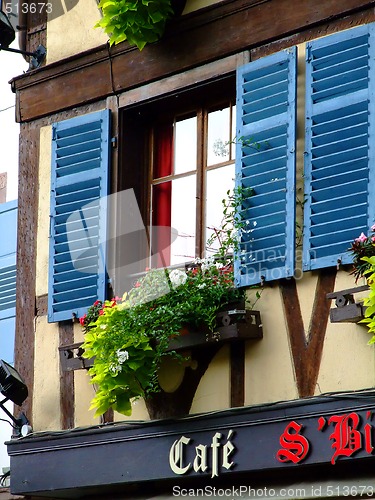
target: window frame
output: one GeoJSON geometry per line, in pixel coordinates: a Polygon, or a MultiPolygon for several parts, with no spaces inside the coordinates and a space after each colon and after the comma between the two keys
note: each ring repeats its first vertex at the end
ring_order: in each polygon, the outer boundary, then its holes
{"type": "MultiPolygon", "coordinates": [[[[235,105],[235,71],[233,70],[222,76],[188,88],[183,89],[136,104],[121,108],[119,120],[120,137],[119,144],[118,191],[133,188],[136,196],[146,231],[148,234],[151,217],[149,209],[151,182],[151,162],[153,147],[152,128],[158,124],[173,121],[175,117],[189,116],[197,109],[207,109],[212,110],[230,102],[235,105]],[[144,183],[147,178],[148,189],[144,189],[144,183]],[[126,135],[128,130],[131,135],[126,135]],[[154,118],[162,115],[159,119],[154,118]],[[130,156],[126,152],[130,152],[130,156]]],[[[203,158],[203,143],[202,136],[207,131],[207,120],[202,115],[201,128],[196,132],[201,141],[198,147],[198,154],[203,158]]],[[[196,240],[196,255],[203,255],[205,235],[200,231],[200,238],[196,240]]],[[[202,180],[197,177],[198,191],[200,197],[205,195],[202,180]]],[[[202,227],[203,223],[202,212],[196,222],[197,229],[202,227]]],[[[116,282],[127,280],[121,273],[115,278],[116,282]]],[[[121,250],[119,247],[116,251],[118,261],[121,257],[121,250]]],[[[135,278],[127,282],[127,287],[131,286],[135,278]]],[[[147,250],[140,248],[140,252],[143,256],[147,250]]],[[[139,269],[139,274],[143,273],[145,269],[139,269]]]]}

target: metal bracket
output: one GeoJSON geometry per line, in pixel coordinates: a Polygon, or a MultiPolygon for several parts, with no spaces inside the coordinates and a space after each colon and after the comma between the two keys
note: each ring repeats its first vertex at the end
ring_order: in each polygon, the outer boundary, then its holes
{"type": "Polygon", "coordinates": [[[336,308],[332,308],[330,311],[330,319],[332,323],[345,322],[350,322],[357,323],[364,318],[365,307],[363,306],[362,302],[355,302],[354,295],[356,293],[366,291],[369,289],[368,285],[364,285],[358,287],[352,288],[326,294],[326,299],[335,299],[336,308]]]}
{"type": "Polygon", "coordinates": [[[82,348],[82,342],[78,343],[72,344],[59,347],[60,360],[61,366],[63,371],[72,371],[82,369],[89,369],[93,364],[93,358],[88,359],[81,357],[84,351],[82,348]]]}

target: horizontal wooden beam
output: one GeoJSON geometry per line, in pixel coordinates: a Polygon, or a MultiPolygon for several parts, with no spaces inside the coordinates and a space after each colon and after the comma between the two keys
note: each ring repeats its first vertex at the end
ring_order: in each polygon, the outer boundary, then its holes
{"type": "Polygon", "coordinates": [[[12,80],[12,88],[17,94],[17,121],[25,122],[98,100],[103,99],[112,94],[118,94],[145,84],[204,65],[239,52],[245,51],[318,26],[355,13],[367,12],[374,7],[375,1],[355,0],[327,0],[323,2],[308,0],[299,3],[297,10],[290,0],[225,0],[225,1],[183,16],[169,24],[163,39],[159,42],[148,46],[141,52],[125,43],[110,47],[105,45],[19,76],[12,80]]]}

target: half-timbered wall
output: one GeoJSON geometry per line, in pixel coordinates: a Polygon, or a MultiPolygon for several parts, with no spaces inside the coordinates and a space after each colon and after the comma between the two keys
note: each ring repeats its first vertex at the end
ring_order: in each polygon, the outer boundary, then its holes
{"type": "MultiPolygon", "coordinates": [[[[90,30],[96,14],[92,9],[83,22],[81,10],[83,3],[47,25],[48,64],[11,82],[17,98],[17,116],[21,124],[20,180],[19,195],[18,297],[22,297],[17,313],[16,365],[26,380],[31,394],[23,407],[37,430],[74,427],[94,423],[88,408],[93,391],[85,371],[63,372],[59,365],[58,346],[83,340],[80,328],[70,320],[51,323],[47,322],[48,265],[52,123],[106,109],[112,109],[112,135],[119,141],[121,137],[121,114],[130,106],[180,92],[186,88],[231,74],[242,64],[296,45],[303,49],[303,42],[374,21],[373,2],[354,0],[320,2],[304,1],[297,10],[293,2],[281,0],[223,2],[191,13],[188,0],[186,14],[169,26],[163,40],[139,52],[125,44],[109,48],[98,35],[93,35],[90,30]],[[71,29],[75,31],[80,30],[61,50],[62,38],[69,41],[71,29]]],[[[325,294],[354,286],[349,267],[341,267],[304,272],[302,279],[284,279],[268,283],[256,307],[261,311],[264,337],[261,341],[248,341],[241,353],[225,346],[214,356],[196,391],[191,409],[192,413],[236,406],[272,402],[343,390],[357,390],[373,386],[375,378],[374,350],[367,345],[368,337],[365,327],[350,323],[330,324],[328,315],[331,304],[325,294]]],[[[300,125],[298,130],[297,153],[300,190],[302,185],[303,129],[300,125]]],[[[112,150],[112,190],[117,188],[118,148],[112,150]]],[[[148,418],[144,404],[140,401],[134,408],[132,418],[148,418]]],[[[178,379],[180,367],[174,366],[166,369],[178,379]]],[[[303,91],[298,89],[300,107],[303,91]]]]}

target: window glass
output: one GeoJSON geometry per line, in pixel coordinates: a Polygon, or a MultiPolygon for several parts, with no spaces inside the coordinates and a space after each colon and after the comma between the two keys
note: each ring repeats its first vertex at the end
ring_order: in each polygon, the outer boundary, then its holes
{"type": "Polygon", "coordinates": [[[195,256],[196,206],[196,175],[191,175],[154,185],[153,188],[153,213],[154,213],[151,237],[152,239],[152,251],[156,256],[152,262],[152,267],[165,267],[171,265],[178,264],[193,260],[195,256]]]}
{"type": "Polygon", "coordinates": [[[189,176],[172,181],[172,204],[171,227],[178,232],[178,237],[171,243],[171,265],[194,260],[195,255],[196,211],[196,175],[189,176]]]}
{"type": "Polygon", "coordinates": [[[192,261],[196,257],[203,257],[205,253],[205,243],[215,227],[220,227],[223,213],[222,200],[227,197],[227,191],[234,188],[234,162],[231,142],[233,137],[234,107],[229,105],[208,110],[197,108],[195,115],[183,119],[171,120],[168,124],[156,125],[154,132],[153,174],[151,194],[151,231],[152,253],[159,256],[152,259],[151,266],[163,267],[192,261]]]}
{"type": "Polygon", "coordinates": [[[229,143],[231,139],[230,134],[231,133],[230,126],[230,108],[224,108],[224,109],[208,113],[208,127],[207,150],[207,165],[209,166],[221,162],[227,161],[230,159],[229,155],[230,151],[229,143]]]}
{"type": "Polygon", "coordinates": [[[174,143],[174,174],[178,174],[196,170],[197,154],[197,119],[195,115],[194,117],[178,121],[175,122],[174,143]]]}
{"type": "MultiPolygon", "coordinates": [[[[227,191],[233,189],[234,185],[235,168],[234,163],[220,168],[210,170],[207,172],[206,203],[206,229],[205,242],[209,239],[213,233],[215,228],[220,228],[223,217],[223,205],[222,200],[227,199],[227,191]]],[[[215,252],[218,248],[218,242],[215,242],[214,246],[206,249],[206,254],[209,255],[215,252]]]]}

